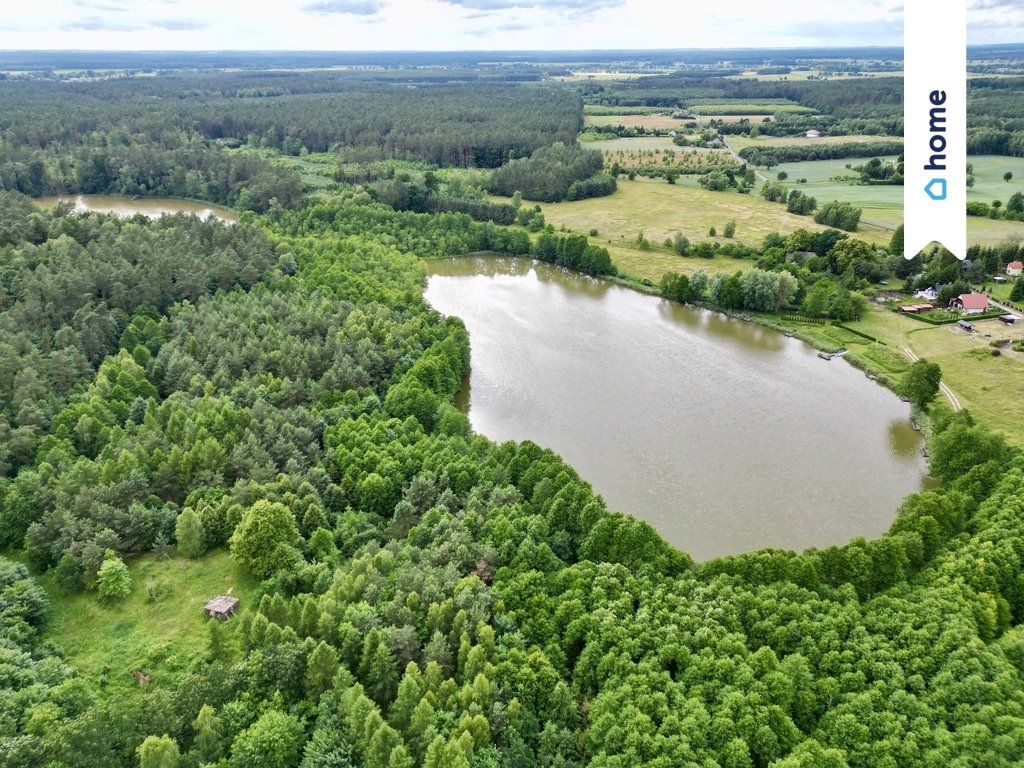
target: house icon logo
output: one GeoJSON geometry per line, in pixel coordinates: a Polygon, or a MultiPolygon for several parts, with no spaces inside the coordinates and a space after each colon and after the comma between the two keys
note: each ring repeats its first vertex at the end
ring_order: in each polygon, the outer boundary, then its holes
{"type": "Polygon", "coordinates": [[[926,186],[924,190],[932,200],[940,201],[946,199],[947,195],[947,187],[945,178],[933,178],[926,186]]]}

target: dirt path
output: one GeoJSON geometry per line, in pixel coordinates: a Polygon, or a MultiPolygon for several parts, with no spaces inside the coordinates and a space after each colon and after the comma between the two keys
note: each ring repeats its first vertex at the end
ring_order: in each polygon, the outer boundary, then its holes
{"type": "MultiPolygon", "coordinates": [[[[950,388],[944,383],[940,382],[940,389],[949,401],[954,412],[961,410],[962,407],[960,401],[950,388]]],[[[912,362],[916,362],[919,358],[909,347],[904,347],[904,351],[911,360],[912,362]]]]}

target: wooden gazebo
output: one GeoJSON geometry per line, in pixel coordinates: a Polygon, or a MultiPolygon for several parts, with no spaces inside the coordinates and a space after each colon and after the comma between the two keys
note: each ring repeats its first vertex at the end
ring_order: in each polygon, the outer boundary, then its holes
{"type": "Polygon", "coordinates": [[[234,613],[239,601],[237,598],[225,595],[221,595],[207,601],[204,609],[207,615],[212,618],[223,619],[230,618],[234,613]]]}

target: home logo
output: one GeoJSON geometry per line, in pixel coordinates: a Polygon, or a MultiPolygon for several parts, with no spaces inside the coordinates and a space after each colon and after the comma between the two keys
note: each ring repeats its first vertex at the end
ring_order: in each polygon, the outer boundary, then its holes
{"type": "Polygon", "coordinates": [[[934,242],[939,242],[961,260],[966,257],[966,3],[954,2],[944,6],[941,20],[934,17],[934,3],[923,0],[908,0],[905,4],[904,87],[905,178],[904,183],[904,256],[909,259],[934,242]]]}

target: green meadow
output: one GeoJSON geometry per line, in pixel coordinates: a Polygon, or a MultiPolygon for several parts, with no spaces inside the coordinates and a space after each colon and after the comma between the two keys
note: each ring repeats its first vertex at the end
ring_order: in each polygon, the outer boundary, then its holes
{"type": "Polygon", "coordinates": [[[51,571],[40,579],[51,597],[52,607],[49,634],[72,664],[86,677],[112,688],[129,688],[137,685],[132,673],[138,671],[150,676],[155,684],[184,670],[209,647],[210,621],[202,609],[208,599],[227,592],[240,599],[240,607],[247,607],[256,586],[256,581],[236,568],[226,550],[215,550],[194,561],[179,558],[163,559],[151,554],[138,557],[129,562],[133,585],[131,595],[123,601],[108,605],[101,603],[93,591],[62,597],[56,588],[51,571]]]}

